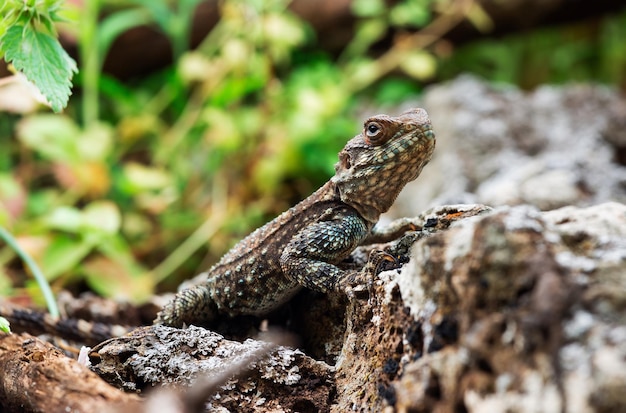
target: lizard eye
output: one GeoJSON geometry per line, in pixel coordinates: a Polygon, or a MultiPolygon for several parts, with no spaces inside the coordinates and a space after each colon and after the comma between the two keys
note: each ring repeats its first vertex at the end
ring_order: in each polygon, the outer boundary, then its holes
{"type": "Polygon", "coordinates": [[[376,144],[383,134],[382,128],[380,124],[376,122],[371,122],[365,125],[365,136],[368,143],[376,144]]]}

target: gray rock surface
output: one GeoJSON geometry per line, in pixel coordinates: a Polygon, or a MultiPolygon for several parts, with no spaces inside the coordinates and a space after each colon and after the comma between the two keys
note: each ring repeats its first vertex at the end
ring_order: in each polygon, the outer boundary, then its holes
{"type": "Polygon", "coordinates": [[[544,213],[527,206],[498,208],[488,215],[460,221],[448,230],[416,242],[411,261],[396,278],[403,301],[423,329],[424,356],[404,364],[400,379],[394,383],[395,407],[399,412],[573,412],[599,412],[626,411],[626,320],[624,314],[626,291],[626,206],[617,202],[582,209],[570,207],[544,213]],[[438,342],[442,323],[454,326],[454,339],[441,346],[438,342]]]}

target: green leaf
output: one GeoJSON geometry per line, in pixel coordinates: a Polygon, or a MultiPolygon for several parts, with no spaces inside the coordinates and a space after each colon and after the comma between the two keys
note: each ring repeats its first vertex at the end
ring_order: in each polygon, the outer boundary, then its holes
{"type": "Polygon", "coordinates": [[[400,3],[391,10],[389,18],[392,24],[396,26],[402,26],[421,27],[427,24],[431,19],[431,9],[432,5],[427,1],[417,1],[413,0],[400,3]]]}
{"type": "Polygon", "coordinates": [[[425,80],[434,76],[437,68],[437,60],[431,53],[421,50],[415,50],[406,54],[400,65],[402,70],[409,75],[419,80],[425,80]]]}
{"type": "Polygon", "coordinates": [[[46,273],[46,278],[50,281],[54,280],[65,273],[75,271],[76,267],[83,261],[94,248],[96,243],[95,240],[76,239],[76,237],[59,234],[54,239],[42,258],[41,265],[46,273]]]}
{"type": "Polygon", "coordinates": [[[357,25],[357,31],[350,45],[350,54],[353,56],[358,56],[366,54],[367,49],[374,43],[383,38],[387,31],[388,27],[387,22],[381,18],[373,18],[364,20],[357,25]]]}
{"type": "Polygon", "coordinates": [[[82,156],[77,147],[81,132],[73,120],[67,117],[47,113],[35,116],[24,118],[18,125],[18,137],[22,143],[48,159],[58,162],[76,162],[81,160],[82,156]]]}
{"type": "Polygon", "coordinates": [[[127,185],[126,189],[131,193],[137,193],[149,190],[162,189],[171,186],[173,181],[172,177],[166,170],[155,167],[150,167],[129,161],[124,167],[124,177],[125,175],[127,185]]]}
{"type": "Polygon", "coordinates": [[[72,233],[79,233],[82,225],[82,216],[81,211],[74,207],[64,206],[60,206],[52,211],[46,218],[45,221],[48,227],[52,229],[56,229],[72,233]]]}
{"type": "Polygon", "coordinates": [[[97,250],[103,254],[92,258],[82,266],[87,282],[95,291],[104,296],[128,300],[132,302],[144,302],[151,296],[154,289],[155,280],[143,266],[134,259],[130,245],[120,236],[113,236],[102,240],[98,243],[97,250]]]}
{"type": "Polygon", "coordinates": [[[85,231],[94,231],[101,232],[108,235],[113,235],[117,233],[121,226],[121,215],[117,206],[112,202],[103,200],[90,203],[84,210],[82,215],[83,225],[85,227],[85,231]]]}
{"type": "Polygon", "coordinates": [[[0,331],[7,333],[10,333],[10,325],[8,320],[2,317],[0,317],[0,331]]]}
{"type": "Polygon", "coordinates": [[[5,52],[5,60],[12,62],[16,69],[22,72],[41,92],[47,99],[55,112],[60,112],[67,104],[71,91],[73,73],[77,72],[76,62],[68,55],[55,38],[45,33],[35,31],[31,26],[16,25],[9,28],[0,41],[5,52]]]}
{"type": "Polygon", "coordinates": [[[381,14],[385,11],[386,7],[382,0],[353,0],[351,4],[352,11],[356,16],[361,17],[368,17],[377,16],[381,14]]]}
{"type": "Polygon", "coordinates": [[[75,234],[89,235],[98,237],[101,235],[113,235],[117,233],[121,226],[121,215],[118,208],[113,202],[103,200],[93,202],[88,205],[81,211],[74,207],[61,206],[52,211],[45,220],[47,227],[75,234]]]}

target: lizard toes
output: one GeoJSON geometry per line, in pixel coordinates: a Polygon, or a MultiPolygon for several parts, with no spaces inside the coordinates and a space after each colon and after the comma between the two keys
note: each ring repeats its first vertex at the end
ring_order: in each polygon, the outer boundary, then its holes
{"type": "Polygon", "coordinates": [[[347,297],[349,301],[354,301],[360,299],[366,299],[368,295],[369,289],[365,287],[369,284],[362,278],[362,274],[360,272],[356,272],[346,276],[340,281],[339,290],[343,292],[347,297]]]}

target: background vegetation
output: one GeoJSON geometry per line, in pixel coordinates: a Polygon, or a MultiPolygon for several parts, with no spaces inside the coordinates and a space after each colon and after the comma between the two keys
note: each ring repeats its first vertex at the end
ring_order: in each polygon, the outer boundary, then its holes
{"type": "MultiPolygon", "coordinates": [[[[78,291],[88,288],[106,296],[142,302],[159,288],[168,289],[209,266],[238,239],[312,192],[332,174],[337,152],[358,130],[364,108],[387,108],[418,98],[424,86],[469,71],[498,82],[509,82],[528,88],[544,83],[596,81],[617,85],[626,85],[626,12],[594,22],[541,29],[496,39],[488,38],[457,47],[443,37],[460,22],[468,22],[488,34],[491,20],[476,2],[464,0],[402,0],[387,8],[382,0],[353,0],[352,8],[357,20],[354,36],[337,56],[319,48],[312,28],[289,10],[287,0],[221,0],[219,22],[197,48],[188,50],[190,22],[198,0],[103,0],[80,3],[66,2],[55,27],[66,36],[76,39],[79,63],[73,96],[63,114],[53,114],[44,108],[18,113],[0,112],[0,226],[14,234],[20,246],[36,259],[54,289],[69,288],[78,291]],[[102,63],[116,37],[127,29],[149,23],[167,35],[173,50],[173,65],[144,77],[121,81],[102,72],[102,63]],[[392,30],[395,34],[390,42],[380,45],[392,30]]],[[[0,243],[0,296],[28,296],[40,300],[40,295],[13,249],[0,243]]],[[[56,2],[32,0],[32,7],[45,8],[56,2]]]]}

